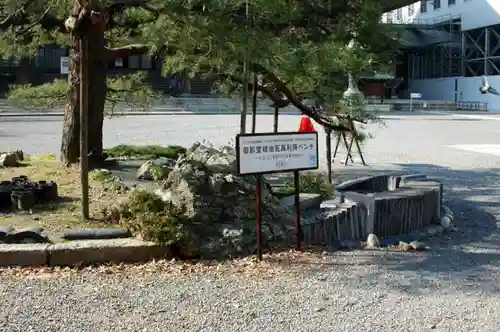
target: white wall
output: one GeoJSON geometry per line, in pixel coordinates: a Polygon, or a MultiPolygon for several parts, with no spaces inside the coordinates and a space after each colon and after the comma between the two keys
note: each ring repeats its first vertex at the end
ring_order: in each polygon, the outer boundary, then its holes
{"type": "Polygon", "coordinates": [[[420,1],[406,7],[402,7],[398,15],[398,9],[383,15],[383,22],[387,22],[387,16],[390,15],[394,23],[410,23],[412,22],[426,24],[434,24],[439,22],[448,20],[454,16],[461,16],[462,20],[462,30],[469,30],[492,25],[500,24],[500,0],[456,0],[454,5],[448,5],[448,0],[441,0],[441,6],[438,10],[433,8],[432,1],[427,1],[427,12],[420,14],[420,1]],[[413,15],[409,15],[409,7],[413,8],[413,15]]]}
{"type": "MultiPolygon", "coordinates": [[[[455,80],[458,80],[458,100],[464,101],[483,102],[487,102],[489,111],[500,112],[500,96],[489,94],[482,94],[478,91],[481,84],[481,76],[477,77],[452,77],[432,79],[415,80],[410,83],[409,90],[410,93],[421,93],[424,100],[443,100],[454,101],[454,96],[455,80]]],[[[488,76],[488,80],[491,86],[499,91],[500,91],[500,76],[488,76]]]]}

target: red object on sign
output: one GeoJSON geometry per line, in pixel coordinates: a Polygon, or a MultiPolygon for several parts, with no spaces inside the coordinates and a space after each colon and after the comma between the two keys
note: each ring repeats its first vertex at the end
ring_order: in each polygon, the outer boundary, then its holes
{"type": "Polygon", "coordinates": [[[298,132],[316,132],[316,131],[313,124],[311,120],[308,116],[303,116],[301,119],[299,127],[298,132]]]}

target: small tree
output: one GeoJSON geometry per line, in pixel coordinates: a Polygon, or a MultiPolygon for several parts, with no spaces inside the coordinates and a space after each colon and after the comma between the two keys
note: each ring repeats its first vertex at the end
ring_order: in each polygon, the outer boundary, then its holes
{"type": "Polygon", "coordinates": [[[220,87],[232,92],[252,88],[255,81],[246,82],[244,72],[254,73],[258,78],[255,88],[280,106],[292,105],[321,124],[343,130],[341,125],[332,124],[331,117],[317,110],[326,105],[335,105],[345,87],[345,79],[348,72],[358,75],[386,64],[391,55],[392,32],[380,22],[383,0],[251,0],[246,4],[239,0],[213,0],[197,1],[171,0],[125,0],[110,2],[91,0],[8,0],[0,8],[1,49],[6,55],[31,56],[41,44],[67,45],[70,51],[69,82],[57,80],[50,84],[37,87],[26,85],[15,87],[10,91],[10,99],[19,104],[25,103],[49,106],[69,100],[66,106],[61,151],[62,161],[67,164],[77,162],[79,155],[79,84],[78,71],[80,63],[78,48],[78,35],[83,33],[89,38],[89,96],[89,149],[98,153],[102,152],[102,130],[105,101],[146,102],[153,92],[136,76],[106,80],[106,63],[115,59],[133,55],[164,54],[164,72],[186,72],[192,75],[198,74],[213,79],[220,87]],[[348,48],[348,42],[355,37],[358,47],[348,48]],[[244,65],[246,59],[248,66],[248,72],[244,65]]]}
{"type": "Polygon", "coordinates": [[[384,0],[347,0],[343,1],[293,0],[249,0],[247,4],[239,0],[191,2],[171,0],[164,3],[157,22],[149,26],[145,37],[149,43],[168,47],[171,55],[164,61],[165,70],[175,72],[184,71],[212,78],[230,93],[253,87],[254,79],[247,83],[243,74],[246,70],[244,64],[248,62],[249,72],[259,77],[256,89],[266,95],[279,106],[292,105],[321,124],[334,128],[343,129],[333,123],[330,116],[317,110],[328,106],[333,108],[338,102],[346,86],[347,72],[357,76],[370,72],[388,65],[394,54],[395,36],[391,29],[380,22],[384,0]],[[356,43],[350,48],[348,43],[354,39],[356,43]]]}

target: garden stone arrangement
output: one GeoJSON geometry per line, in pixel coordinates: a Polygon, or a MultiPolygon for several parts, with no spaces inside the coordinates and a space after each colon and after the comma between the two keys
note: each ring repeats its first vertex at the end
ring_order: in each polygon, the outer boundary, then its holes
{"type": "MultiPolygon", "coordinates": [[[[188,221],[185,226],[189,236],[189,246],[183,247],[183,255],[188,256],[220,254],[227,255],[249,253],[253,252],[255,247],[255,225],[256,213],[255,198],[256,178],[252,176],[237,176],[235,150],[229,146],[218,149],[197,143],[187,151],[185,155],[179,158],[171,170],[167,179],[155,193],[164,201],[172,204],[183,211],[188,221]]],[[[285,240],[293,229],[293,218],[290,212],[281,205],[279,199],[273,196],[268,184],[264,182],[262,186],[262,221],[263,239],[265,243],[276,242],[285,240]]]]}
{"type": "Polygon", "coordinates": [[[306,221],[303,225],[304,238],[307,243],[314,244],[321,244],[339,248],[359,248],[364,246],[373,247],[398,245],[405,250],[415,249],[420,250],[426,247],[418,241],[425,238],[453,228],[453,215],[449,209],[442,206],[442,184],[421,174],[415,175],[396,175],[392,174],[367,177],[345,182],[336,186],[336,198],[322,203],[322,213],[306,221]]]}
{"type": "MultiPolygon", "coordinates": [[[[218,149],[206,144],[196,143],[175,159],[162,157],[146,161],[133,175],[146,182],[140,182],[120,200],[113,202],[106,212],[106,222],[117,228],[71,230],[62,235],[63,243],[51,243],[43,233],[43,229],[0,229],[0,243],[22,246],[30,244],[44,246],[37,250],[28,248],[14,249],[10,247],[0,251],[0,265],[32,264],[63,265],[128,261],[142,261],[158,257],[199,258],[223,258],[252,254],[256,248],[255,222],[256,218],[255,192],[256,176],[241,176],[237,174],[235,150],[227,146],[218,149]],[[30,258],[19,263],[17,251],[30,258]]],[[[422,175],[399,175],[390,174],[357,179],[339,184],[333,189],[327,186],[322,187],[321,193],[301,193],[302,227],[301,237],[305,245],[320,245],[336,249],[354,249],[398,246],[403,250],[422,250],[426,248],[420,240],[447,230],[453,230],[453,213],[441,204],[442,184],[422,175]],[[322,201],[326,190],[335,194],[333,199],[322,201]]],[[[289,190],[286,197],[262,177],[262,228],[264,248],[287,247],[295,242],[294,200],[289,190]]],[[[57,197],[57,186],[43,181],[30,186],[27,177],[12,179],[8,184],[23,183],[24,191],[37,193],[41,187],[52,188],[48,197],[57,197]]],[[[312,173],[307,178],[309,183],[318,173],[312,173]]],[[[9,196],[10,207],[14,199],[9,196]]],[[[110,176],[114,172],[107,170],[110,176]]]]}
{"type": "Polygon", "coordinates": [[[23,160],[24,162],[24,154],[22,151],[18,150],[17,151],[5,152],[0,152],[0,168],[3,167],[16,167],[20,165],[23,160]]]}
{"type": "Polygon", "coordinates": [[[176,162],[176,160],[169,158],[162,157],[157,159],[145,161],[139,168],[137,172],[136,176],[138,180],[155,181],[167,178],[169,174],[176,162]]]}

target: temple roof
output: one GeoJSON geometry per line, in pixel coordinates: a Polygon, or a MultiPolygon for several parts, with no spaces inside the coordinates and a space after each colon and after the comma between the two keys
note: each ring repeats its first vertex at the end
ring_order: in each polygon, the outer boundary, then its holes
{"type": "Polygon", "coordinates": [[[395,9],[409,5],[413,3],[419,2],[421,1],[413,0],[383,0],[384,6],[384,10],[387,12],[391,11],[395,9]]]}

